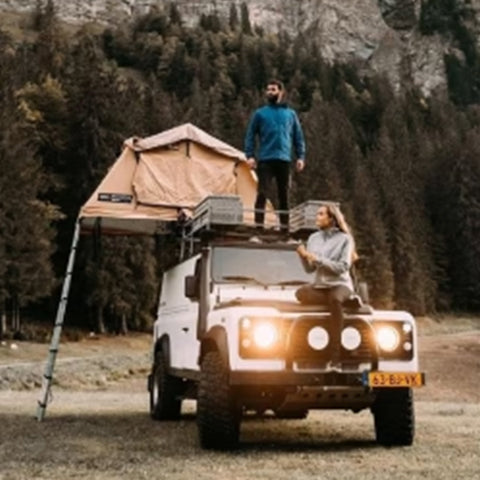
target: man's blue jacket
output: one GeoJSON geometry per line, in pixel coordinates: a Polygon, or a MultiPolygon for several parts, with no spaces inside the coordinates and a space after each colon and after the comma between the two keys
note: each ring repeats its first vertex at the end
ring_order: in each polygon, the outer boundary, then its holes
{"type": "Polygon", "coordinates": [[[247,130],[245,140],[245,154],[247,158],[255,157],[255,146],[257,134],[260,142],[258,154],[256,157],[258,161],[278,160],[291,161],[292,145],[297,159],[305,159],[305,144],[303,132],[296,112],[285,104],[275,104],[263,106],[255,111],[250,120],[247,130]]]}

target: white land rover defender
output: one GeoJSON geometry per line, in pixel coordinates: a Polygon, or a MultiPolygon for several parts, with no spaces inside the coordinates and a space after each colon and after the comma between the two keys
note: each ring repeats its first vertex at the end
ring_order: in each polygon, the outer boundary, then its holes
{"type": "Polygon", "coordinates": [[[411,445],[414,437],[414,413],[412,388],[424,385],[424,376],[419,370],[415,319],[407,312],[374,310],[368,304],[355,309],[345,304],[345,317],[341,339],[341,368],[329,369],[328,307],[319,305],[303,305],[296,300],[295,292],[301,285],[312,282],[312,276],[304,271],[294,246],[271,237],[262,243],[254,243],[245,238],[233,238],[225,234],[216,235],[193,250],[188,258],[164,273],[157,318],[154,326],[152,371],[149,376],[150,412],[154,420],[173,420],[179,418],[182,399],[197,399],[197,420],[200,442],[204,448],[229,449],[238,445],[242,414],[251,411],[260,413],[270,410],[279,418],[305,418],[310,409],[347,409],[356,412],[369,408],[373,414],[377,442],[384,445],[411,445]]]}

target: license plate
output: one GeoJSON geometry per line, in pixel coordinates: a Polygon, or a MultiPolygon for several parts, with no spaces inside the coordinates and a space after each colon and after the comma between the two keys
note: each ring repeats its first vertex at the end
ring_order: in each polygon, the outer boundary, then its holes
{"type": "Polygon", "coordinates": [[[368,372],[368,374],[364,380],[364,384],[371,387],[419,387],[425,384],[424,374],[419,372],[368,372]]]}

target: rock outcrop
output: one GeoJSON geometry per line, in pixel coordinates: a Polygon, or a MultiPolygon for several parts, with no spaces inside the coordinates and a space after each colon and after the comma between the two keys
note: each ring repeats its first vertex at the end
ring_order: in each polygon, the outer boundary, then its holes
{"type": "MultiPolygon", "coordinates": [[[[446,81],[444,57],[450,46],[444,38],[437,35],[423,36],[418,29],[421,0],[244,0],[176,0],[175,3],[186,25],[196,25],[202,14],[216,14],[222,18],[229,18],[232,2],[236,5],[239,16],[242,2],[247,5],[251,25],[260,27],[268,34],[283,30],[293,36],[300,32],[316,39],[323,56],[328,61],[356,61],[368,71],[385,73],[397,89],[409,82],[419,87],[427,95],[435,89],[445,89],[446,81]]],[[[78,25],[87,22],[95,22],[107,26],[114,26],[148,12],[153,8],[168,8],[171,2],[158,0],[84,0],[78,3],[67,0],[55,0],[58,16],[65,22],[78,25]]],[[[0,12],[30,12],[36,7],[33,0],[0,0],[0,12]]],[[[469,5],[480,16],[480,0],[470,0],[469,5]]]]}

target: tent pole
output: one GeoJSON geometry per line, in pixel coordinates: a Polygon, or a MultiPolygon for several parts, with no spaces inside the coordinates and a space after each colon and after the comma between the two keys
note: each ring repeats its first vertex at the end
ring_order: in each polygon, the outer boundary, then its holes
{"type": "Polygon", "coordinates": [[[39,422],[43,420],[49,400],[49,395],[53,377],[53,373],[56,357],[58,351],[61,333],[67,305],[73,270],[78,242],[80,234],[80,219],[77,219],[75,226],[69,257],[60,300],[58,306],[53,332],[48,354],[47,361],[43,377],[41,398],[38,402],[37,413],[37,419],[39,422]]]}

